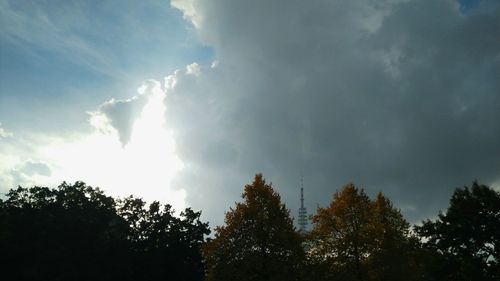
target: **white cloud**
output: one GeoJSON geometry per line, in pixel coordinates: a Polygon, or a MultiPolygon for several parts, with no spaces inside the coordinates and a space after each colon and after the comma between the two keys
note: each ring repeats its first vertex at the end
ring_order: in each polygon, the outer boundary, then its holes
{"type": "Polygon", "coordinates": [[[7,131],[3,128],[2,129],[2,125],[0,122],[0,139],[3,138],[12,137],[13,135],[13,134],[7,131]]]}
{"type": "Polygon", "coordinates": [[[172,7],[176,8],[182,11],[185,18],[192,22],[195,27],[200,27],[202,21],[202,17],[201,16],[196,10],[196,5],[197,5],[196,1],[190,0],[171,0],[170,2],[172,7]]]}
{"type": "Polygon", "coordinates": [[[187,65],[186,70],[186,74],[190,74],[195,76],[199,76],[201,72],[200,66],[196,63],[191,63],[193,64],[187,65]]]}
{"type": "MultiPolygon", "coordinates": [[[[164,127],[165,106],[164,102],[165,94],[159,82],[151,80],[146,82],[140,88],[138,98],[146,97],[144,104],[131,121],[130,137],[127,144],[124,148],[119,140],[119,132],[115,129],[102,130],[108,120],[96,112],[91,118],[91,123],[97,128],[89,134],[53,136],[36,135],[19,137],[0,149],[0,175],[2,188],[11,188],[18,184],[27,186],[36,185],[56,186],[63,181],[73,182],[80,179],[93,186],[99,186],[110,195],[123,197],[132,194],[148,201],[158,200],[173,205],[178,212],[185,207],[186,190],[179,188],[175,188],[171,182],[173,178],[183,167],[183,163],[176,154],[176,145],[171,132],[164,127]],[[30,147],[31,151],[23,151],[23,143],[30,147]]],[[[116,120],[121,113],[118,109],[111,117],[111,121],[116,120]]]]}
{"type": "Polygon", "coordinates": [[[153,80],[148,80],[138,90],[138,95],[128,99],[122,100],[118,100],[112,99],[104,103],[98,107],[97,111],[89,112],[90,118],[90,123],[97,129],[103,132],[109,132],[111,128],[115,129],[118,133],[122,146],[125,146],[130,140],[133,130],[135,122],[143,111],[144,107],[149,101],[150,95],[157,94],[161,91],[161,85],[157,82],[153,80]]]}

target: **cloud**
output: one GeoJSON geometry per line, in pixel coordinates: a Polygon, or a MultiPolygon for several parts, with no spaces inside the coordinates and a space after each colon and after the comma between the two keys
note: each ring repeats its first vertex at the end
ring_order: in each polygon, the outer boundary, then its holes
{"type": "Polygon", "coordinates": [[[171,132],[164,127],[165,104],[164,104],[165,94],[159,81],[148,80],[138,90],[139,94],[134,98],[120,103],[106,103],[98,109],[106,112],[97,111],[93,113],[91,119],[94,130],[69,134],[16,134],[16,138],[3,139],[0,148],[0,193],[17,185],[28,186],[57,186],[63,181],[72,182],[81,180],[93,186],[102,188],[107,194],[117,197],[133,195],[149,202],[154,200],[172,204],[177,212],[186,207],[185,199],[186,191],[181,188],[174,188],[171,184],[173,178],[183,167],[183,163],[176,154],[176,145],[171,132]],[[146,99],[137,114],[130,114],[130,107],[135,106],[139,99],[146,99]],[[130,132],[125,147],[120,141],[120,131],[124,128],[130,132]],[[115,120],[129,120],[130,124],[121,123],[115,120]],[[123,127],[115,125],[123,124],[123,127]]]}
{"type": "MultiPolygon", "coordinates": [[[[90,114],[91,125],[96,129],[89,134],[50,136],[36,135],[27,137],[16,133],[16,138],[0,138],[0,185],[11,187],[15,180],[14,170],[36,183],[84,180],[120,197],[132,193],[150,200],[156,199],[200,209],[212,225],[222,224],[224,213],[240,196],[243,186],[259,171],[274,183],[288,207],[295,210],[298,206],[300,174],[304,174],[307,208],[312,211],[318,203],[324,206],[338,188],[350,181],[365,187],[370,194],[383,190],[412,222],[437,214],[438,209],[445,208],[453,188],[467,184],[476,179],[498,187],[500,166],[500,86],[499,3],[486,0],[466,11],[455,1],[382,0],[322,1],[278,0],[274,1],[212,0],[172,0],[171,5],[184,13],[205,45],[214,49],[214,64],[194,63],[174,72],[165,79],[164,86],[153,80],[145,83],[134,97],[109,99],[90,114]]],[[[93,42],[66,36],[63,18],[35,13],[33,24],[29,17],[3,0],[1,12],[8,25],[2,25],[2,37],[20,45],[50,43],[47,48],[59,54],[79,53],[73,59],[81,63],[90,63],[101,71],[120,74],[106,67],[110,49],[93,49],[93,42]]],[[[149,38],[150,42],[161,38],[134,32],[149,38]]],[[[69,31],[80,30],[79,20],[69,31]]],[[[67,14],[58,9],[56,15],[67,14]]]]}
{"type": "Polygon", "coordinates": [[[177,177],[176,184],[186,186],[189,204],[207,211],[209,217],[221,224],[224,210],[237,199],[244,183],[250,182],[253,173],[262,172],[275,184],[290,208],[298,207],[299,174],[304,173],[309,211],[313,210],[317,203],[326,204],[335,190],[350,180],[362,186],[372,194],[380,190],[386,193],[400,206],[412,206],[403,210],[410,220],[415,221],[434,214],[446,206],[453,188],[467,184],[476,178],[485,183],[492,183],[499,179],[500,163],[500,46],[498,42],[500,5],[494,1],[483,1],[475,8],[464,14],[458,2],[444,1],[279,1],[179,0],[172,2],[194,25],[203,41],[214,48],[218,65],[214,68],[201,66],[197,76],[180,70],[168,78],[166,119],[177,142],[177,151],[187,166],[177,177]]]}
{"type": "Polygon", "coordinates": [[[135,122],[139,117],[143,110],[144,106],[148,103],[150,95],[156,91],[161,91],[161,85],[157,82],[153,80],[148,80],[138,90],[138,95],[132,97],[132,98],[121,100],[112,99],[100,105],[96,111],[89,112],[90,118],[90,122],[95,128],[105,132],[109,132],[111,128],[115,129],[118,133],[122,146],[125,146],[130,140],[135,122]]]}
{"type": "Polygon", "coordinates": [[[185,19],[187,19],[192,22],[195,27],[199,27],[201,20],[201,14],[196,11],[196,6],[195,8],[196,3],[195,1],[187,0],[171,0],[171,6],[176,8],[182,11],[185,19]]]}
{"type": "MultiPolygon", "coordinates": [[[[20,162],[17,166],[10,170],[6,173],[8,178],[10,176],[9,182],[13,184],[27,187],[32,186],[39,186],[52,183],[49,177],[52,175],[52,171],[48,164],[43,162],[35,161],[31,160],[27,160],[24,162],[20,162]]],[[[8,187],[12,188],[15,186],[10,186],[8,187]]],[[[1,175],[5,177],[6,175],[1,175]]]]}
{"type": "Polygon", "coordinates": [[[192,63],[186,67],[186,74],[191,74],[195,76],[199,76],[200,74],[200,66],[196,63],[192,63]]]}
{"type": "Polygon", "coordinates": [[[51,175],[51,171],[50,167],[46,164],[42,162],[38,162],[28,161],[19,169],[20,172],[29,176],[32,176],[36,174],[44,176],[49,176],[51,175]]]}
{"type": "Polygon", "coordinates": [[[13,134],[7,131],[3,128],[2,129],[2,125],[0,121],[0,139],[9,137],[13,136],[13,134]]]}
{"type": "Polygon", "coordinates": [[[90,34],[93,30],[89,28],[91,21],[89,21],[85,5],[62,5],[52,6],[51,9],[46,9],[42,3],[31,3],[29,7],[24,6],[25,4],[12,2],[7,0],[2,0],[0,3],[0,23],[2,23],[2,28],[0,28],[0,35],[5,41],[19,46],[23,51],[32,50],[28,53],[36,59],[40,59],[45,55],[39,49],[45,49],[71,59],[74,63],[88,67],[93,70],[98,72],[102,75],[116,76],[125,75],[122,71],[113,65],[115,57],[111,51],[96,45],[94,41],[89,40],[82,36],[78,36],[73,32],[87,29],[90,34]]]}
{"type": "Polygon", "coordinates": [[[19,185],[26,186],[53,184],[51,179],[52,173],[52,168],[49,163],[39,160],[35,152],[36,150],[35,145],[29,140],[17,134],[15,136],[12,134],[7,138],[0,139],[0,194],[5,193],[9,188],[14,188],[19,185]]]}

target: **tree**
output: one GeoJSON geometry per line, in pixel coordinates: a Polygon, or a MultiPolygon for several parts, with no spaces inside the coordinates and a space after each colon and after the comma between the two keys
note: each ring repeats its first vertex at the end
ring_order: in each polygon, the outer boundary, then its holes
{"type": "Polygon", "coordinates": [[[56,189],[50,189],[46,187],[18,188],[8,192],[6,200],[1,204],[0,217],[0,248],[2,264],[16,280],[100,280],[108,278],[120,278],[124,276],[120,270],[114,270],[117,264],[126,262],[124,252],[126,248],[126,222],[115,213],[115,199],[104,195],[102,191],[90,187],[81,182],[77,182],[73,185],[62,184],[56,189]]]}
{"type": "Polygon", "coordinates": [[[309,238],[310,249],[309,254],[315,265],[323,271],[323,279],[328,280],[419,280],[422,275],[413,254],[418,248],[418,243],[409,236],[409,224],[403,217],[400,211],[394,208],[390,200],[381,193],[372,201],[365,193],[363,189],[358,189],[351,183],[343,187],[340,191],[335,193],[331,202],[327,208],[318,208],[317,214],[313,216],[313,229],[309,238]]]}
{"type": "Polygon", "coordinates": [[[300,236],[295,230],[289,212],[281,201],[280,197],[273,189],[271,185],[266,183],[261,174],[257,174],[252,184],[245,186],[243,196],[244,202],[238,203],[226,213],[225,225],[215,228],[215,238],[208,242],[204,250],[208,271],[207,280],[242,280],[269,281],[280,280],[284,281],[291,280],[298,280],[301,272],[301,263],[304,257],[300,236]]]}
{"type": "Polygon", "coordinates": [[[208,224],[200,221],[201,212],[195,212],[188,208],[181,212],[180,217],[175,216],[171,205],[162,205],[155,201],[146,208],[146,204],[143,200],[133,197],[129,197],[119,201],[118,213],[126,220],[129,226],[128,238],[130,242],[131,254],[133,262],[130,267],[132,280],[157,280],[161,279],[184,280],[202,280],[205,272],[201,252],[201,247],[205,240],[205,236],[210,233],[208,224]]]}
{"type": "Polygon", "coordinates": [[[378,193],[375,199],[372,203],[371,210],[372,217],[371,226],[372,236],[374,240],[374,246],[366,260],[369,280],[391,281],[392,280],[426,280],[425,269],[422,265],[424,253],[421,251],[418,239],[409,233],[410,227],[409,223],[405,220],[399,209],[394,208],[390,200],[381,193],[378,193]]]}
{"type": "Polygon", "coordinates": [[[374,246],[374,241],[372,238],[370,229],[372,217],[370,205],[370,200],[362,188],[361,191],[352,184],[348,184],[342,188],[341,192],[336,192],[330,205],[326,208],[318,208],[317,214],[312,217],[313,227],[311,234],[311,249],[310,253],[313,259],[319,264],[325,264],[328,268],[325,279],[337,278],[340,280],[364,280],[366,273],[362,264],[365,256],[369,254],[374,246]]]}
{"type": "Polygon", "coordinates": [[[81,181],[71,185],[63,183],[56,190],[45,187],[19,188],[9,191],[5,200],[0,200],[0,261],[4,275],[13,280],[156,280],[203,280],[205,270],[201,254],[201,246],[204,242],[204,236],[209,234],[208,224],[200,221],[200,213],[187,209],[176,217],[170,205],[163,206],[157,202],[147,205],[144,201],[131,197],[117,201],[107,196],[97,188],[92,188],[81,181]]]}
{"type": "Polygon", "coordinates": [[[450,205],[445,213],[440,213],[435,221],[427,220],[420,226],[415,227],[416,231],[425,242],[426,247],[435,251],[439,257],[434,273],[435,280],[500,280],[500,193],[485,185],[479,184],[475,181],[471,187],[457,188],[450,199],[450,205]]]}

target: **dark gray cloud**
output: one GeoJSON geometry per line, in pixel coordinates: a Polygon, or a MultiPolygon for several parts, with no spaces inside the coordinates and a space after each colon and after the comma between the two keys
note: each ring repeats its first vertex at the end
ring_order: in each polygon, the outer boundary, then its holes
{"type": "Polygon", "coordinates": [[[186,0],[172,2],[194,21],[201,38],[215,50],[218,66],[214,68],[202,67],[199,76],[178,72],[169,79],[176,81],[175,87],[167,90],[167,122],[174,130],[178,153],[187,166],[176,181],[187,187],[189,204],[201,208],[218,223],[222,222],[223,212],[238,198],[244,183],[250,182],[254,173],[263,172],[266,178],[274,183],[289,207],[295,210],[298,205],[300,173],[304,173],[308,208],[313,210],[317,204],[326,204],[335,190],[350,181],[363,187],[371,194],[382,191],[389,196],[411,221],[415,221],[435,214],[446,205],[453,188],[467,184],[476,179],[489,184],[500,180],[500,7],[496,1],[482,1],[476,8],[464,12],[456,1],[322,1],[283,1],[186,0]]]}

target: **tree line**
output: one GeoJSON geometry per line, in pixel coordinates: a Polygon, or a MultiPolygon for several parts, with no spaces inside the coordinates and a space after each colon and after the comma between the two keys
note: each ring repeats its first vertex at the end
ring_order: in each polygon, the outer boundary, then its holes
{"type": "Polygon", "coordinates": [[[36,187],[11,189],[0,202],[0,265],[3,276],[10,276],[12,280],[149,280],[266,281],[351,280],[355,281],[410,280],[500,280],[500,193],[475,181],[470,187],[457,188],[451,197],[448,209],[434,220],[426,220],[412,227],[390,200],[381,192],[371,199],[362,188],[347,184],[334,194],[329,205],[319,209],[311,216],[312,230],[306,233],[299,233],[294,226],[292,216],[271,184],[266,182],[261,174],[257,174],[252,183],[245,186],[241,201],[227,211],[224,224],[215,228],[211,237],[208,223],[200,220],[201,213],[188,208],[176,216],[171,205],[155,202],[148,204],[141,199],[133,197],[115,199],[82,182],[71,184],[63,183],[58,188],[36,187]]]}

